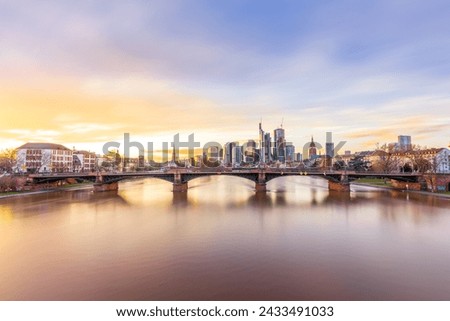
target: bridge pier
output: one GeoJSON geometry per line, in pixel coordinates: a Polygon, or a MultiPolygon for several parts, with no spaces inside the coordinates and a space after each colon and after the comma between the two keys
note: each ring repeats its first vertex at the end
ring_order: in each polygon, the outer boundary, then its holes
{"type": "Polygon", "coordinates": [[[267,191],[266,186],[266,176],[264,171],[259,171],[257,180],[255,183],[255,191],[258,192],[265,192],[267,191]]]}
{"type": "Polygon", "coordinates": [[[348,182],[336,182],[329,180],[328,183],[328,187],[330,191],[349,192],[350,192],[350,183],[348,182]]]}
{"type": "Polygon", "coordinates": [[[94,186],[94,192],[98,192],[113,191],[117,191],[118,189],[118,182],[108,183],[95,182],[93,186],[94,186]]]}
{"type": "Polygon", "coordinates": [[[188,189],[188,182],[183,182],[179,183],[173,183],[173,192],[186,192],[188,189]]]}
{"type": "Polygon", "coordinates": [[[255,185],[255,191],[258,192],[265,192],[267,191],[266,187],[266,183],[262,183],[256,182],[255,185]]]}

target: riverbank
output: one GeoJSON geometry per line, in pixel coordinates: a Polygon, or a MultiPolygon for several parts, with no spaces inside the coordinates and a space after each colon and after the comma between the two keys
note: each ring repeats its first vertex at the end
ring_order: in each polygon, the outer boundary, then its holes
{"type": "Polygon", "coordinates": [[[77,184],[67,185],[55,188],[43,190],[35,191],[12,192],[9,192],[0,194],[0,199],[15,197],[31,195],[39,194],[50,193],[65,191],[82,190],[86,190],[93,189],[93,185],[91,184],[85,184],[81,183],[83,184],[77,184]]]}
{"type": "Polygon", "coordinates": [[[377,189],[388,190],[403,191],[411,193],[426,195],[445,198],[450,198],[450,192],[440,193],[436,193],[425,191],[403,190],[398,189],[393,187],[390,183],[391,182],[386,182],[385,183],[383,179],[363,179],[352,182],[351,185],[352,185],[368,187],[376,188],[377,189]]]}
{"type": "MultiPolygon", "coordinates": [[[[63,191],[84,190],[93,190],[93,185],[88,183],[82,183],[80,184],[75,184],[67,185],[51,189],[35,191],[13,192],[9,192],[0,194],[0,199],[23,196],[39,194],[59,192],[63,191]]],[[[381,179],[362,179],[352,182],[351,185],[370,187],[377,189],[386,190],[391,190],[402,191],[391,186],[389,181],[385,182],[381,179]]],[[[424,191],[416,191],[408,190],[407,192],[439,197],[446,198],[450,198],[450,192],[442,193],[435,193],[424,191]]]]}

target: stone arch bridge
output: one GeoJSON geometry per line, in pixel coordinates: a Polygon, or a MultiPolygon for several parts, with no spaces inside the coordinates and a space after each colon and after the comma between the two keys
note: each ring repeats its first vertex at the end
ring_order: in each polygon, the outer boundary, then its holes
{"type": "Polygon", "coordinates": [[[182,192],[188,190],[188,182],[199,177],[224,175],[239,177],[250,180],[255,183],[255,191],[262,192],[266,191],[266,183],[276,178],[286,176],[312,176],[321,177],[328,180],[328,186],[330,190],[345,191],[350,191],[350,182],[359,178],[366,177],[391,179],[397,184],[400,189],[403,186],[410,189],[420,189],[419,179],[421,174],[401,173],[396,174],[340,171],[331,171],[305,170],[301,171],[293,169],[244,169],[232,170],[228,169],[216,170],[210,169],[204,170],[176,169],[172,169],[164,172],[160,171],[137,172],[123,173],[73,173],[51,174],[32,174],[28,176],[30,183],[35,185],[48,184],[52,184],[69,179],[74,179],[78,181],[91,181],[94,185],[94,191],[118,190],[118,182],[125,180],[143,178],[155,178],[167,181],[173,183],[173,192],[182,192]]]}

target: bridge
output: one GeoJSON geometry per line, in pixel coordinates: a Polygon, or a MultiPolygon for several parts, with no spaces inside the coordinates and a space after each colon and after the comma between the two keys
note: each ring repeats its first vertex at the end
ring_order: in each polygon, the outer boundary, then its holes
{"type": "Polygon", "coordinates": [[[199,177],[222,175],[240,177],[251,181],[255,183],[255,190],[258,192],[266,192],[266,183],[279,177],[290,176],[311,176],[320,177],[328,180],[328,184],[329,190],[344,191],[350,191],[350,182],[359,178],[380,178],[393,180],[399,188],[420,189],[419,178],[423,175],[414,173],[383,173],[340,171],[301,170],[295,169],[231,169],[227,168],[215,169],[196,169],[177,168],[164,171],[150,171],[118,173],[71,173],[49,174],[32,174],[28,176],[30,183],[35,185],[52,184],[69,179],[74,179],[78,181],[91,181],[94,185],[94,191],[98,192],[103,191],[118,190],[118,182],[123,180],[143,178],[155,178],[167,181],[173,183],[173,192],[183,192],[188,190],[188,182],[199,177]]]}

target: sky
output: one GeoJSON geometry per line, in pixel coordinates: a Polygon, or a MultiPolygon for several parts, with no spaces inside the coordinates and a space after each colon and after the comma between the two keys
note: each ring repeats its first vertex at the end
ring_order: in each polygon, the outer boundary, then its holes
{"type": "Polygon", "coordinates": [[[173,0],[169,1],[62,1],[0,0],[0,149],[17,147],[26,142],[44,141],[99,152],[107,141],[123,142],[123,133],[130,133],[131,139],[142,143],[153,142],[156,150],[165,141],[171,142],[177,132],[183,141],[192,133],[201,146],[212,140],[220,143],[257,138],[260,119],[265,130],[271,132],[282,124],[288,141],[293,142],[299,151],[312,137],[324,145],[327,132],[332,132],[335,143],[346,141],[344,149],[352,151],[374,149],[377,144],[395,142],[398,135],[411,135],[414,144],[430,147],[444,147],[450,145],[450,1],[385,0],[375,1],[244,1],[173,0]]]}

